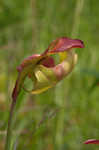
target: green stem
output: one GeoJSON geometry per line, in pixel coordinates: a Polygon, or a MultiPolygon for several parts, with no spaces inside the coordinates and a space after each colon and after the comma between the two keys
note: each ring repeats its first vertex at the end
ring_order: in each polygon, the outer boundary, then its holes
{"type": "Polygon", "coordinates": [[[10,108],[10,111],[8,123],[7,134],[6,139],[5,150],[10,150],[11,144],[12,130],[12,120],[15,106],[16,102],[16,100],[13,100],[10,108]]]}

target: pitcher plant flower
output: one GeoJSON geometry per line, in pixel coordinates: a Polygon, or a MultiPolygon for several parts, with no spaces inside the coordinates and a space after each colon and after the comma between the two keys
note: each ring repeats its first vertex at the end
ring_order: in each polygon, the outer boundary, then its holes
{"type": "Polygon", "coordinates": [[[35,54],[27,58],[21,63],[17,69],[18,71],[18,77],[15,86],[12,96],[15,101],[16,98],[23,87],[24,89],[24,85],[23,85],[26,78],[27,77],[31,79],[34,84],[33,90],[31,90],[31,93],[34,94],[38,94],[45,91],[50,88],[54,86],[61,80],[71,72],[75,65],[77,61],[77,54],[71,49],[74,48],[83,48],[84,46],[83,42],[80,40],[76,39],[72,39],[65,37],[61,37],[63,38],[59,38],[53,41],[45,51],[41,54],[35,54]],[[59,64],[55,64],[55,61],[53,57],[54,54],[58,54],[60,57],[60,62],[59,64]]]}
{"type": "Polygon", "coordinates": [[[27,91],[29,91],[24,88],[24,83],[26,79],[26,78],[30,78],[33,83],[33,89],[30,91],[29,92],[33,94],[38,94],[43,92],[53,87],[61,80],[70,73],[73,69],[77,62],[77,55],[73,49],[74,48],[84,48],[84,45],[82,41],[78,39],[73,39],[65,37],[60,37],[62,38],[58,38],[51,43],[45,51],[41,54],[34,54],[31,56],[23,60],[23,62],[17,67],[18,75],[15,85],[12,95],[12,102],[10,110],[10,114],[9,116],[7,133],[5,150],[10,150],[11,143],[12,127],[12,118],[16,102],[17,98],[20,93],[22,88],[26,90],[27,91]],[[52,56],[57,55],[59,56],[59,62],[60,63],[56,64],[54,57],[52,56]]]}

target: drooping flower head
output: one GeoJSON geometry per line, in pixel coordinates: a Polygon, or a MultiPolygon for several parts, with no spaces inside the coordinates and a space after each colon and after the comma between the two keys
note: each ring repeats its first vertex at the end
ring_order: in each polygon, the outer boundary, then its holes
{"type": "Polygon", "coordinates": [[[27,77],[31,79],[34,84],[34,86],[31,92],[33,94],[38,94],[54,86],[67,75],[71,72],[75,65],[77,61],[77,54],[71,49],[74,48],[84,48],[84,45],[82,41],[77,39],[72,39],[65,37],[61,37],[63,38],[59,38],[53,41],[45,51],[41,54],[35,54],[27,58],[21,63],[17,69],[18,71],[18,77],[16,81],[15,88],[14,88],[12,96],[13,100],[16,100],[16,98],[24,86],[24,82],[26,78],[27,77]],[[53,56],[56,54],[60,56],[60,62],[57,64],[56,65],[53,56]]]}

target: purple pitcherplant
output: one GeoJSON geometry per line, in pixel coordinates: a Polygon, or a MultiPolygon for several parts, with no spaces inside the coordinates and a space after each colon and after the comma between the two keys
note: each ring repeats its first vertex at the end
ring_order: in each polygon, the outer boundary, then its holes
{"type": "Polygon", "coordinates": [[[17,98],[20,93],[22,88],[24,89],[24,82],[27,77],[30,78],[33,83],[34,86],[32,90],[31,91],[32,94],[38,94],[45,91],[50,88],[51,88],[56,85],[56,84],[70,73],[73,69],[77,62],[77,55],[73,49],[71,48],[84,48],[84,45],[82,41],[77,39],[72,39],[65,37],[61,37],[63,38],[59,38],[53,41],[45,51],[41,54],[35,54],[27,58],[21,63],[17,69],[18,71],[18,75],[14,89],[12,95],[12,102],[8,124],[7,134],[5,150],[10,150],[11,143],[12,125],[12,117],[13,113],[17,98]],[[59,64],[55,64],[55,61],[53,57],[55,55],[59,55],[60,59],[59,62],[60,60],[59,64]]]}
{"type": "Polygon", "coordinates": [[[77,54],[71,49],[74,48],[83,48],[84,46],[83,42],[80,40],[76,39],[72,39],[64,37],[60,38],[59,38],[53,41],[45,51],[44,53],[40,54],[35,54],[27,58],[21,63],[17,69],[18,71],[18,77],[15,86],[12,96],[13,100],[16,100],[17,97],[24,85],[23,85],[26,78],[27,77],[29,77],[32,81],[34,83],[34,87],[32,91],[30,92],[33,94],[38,94],[54,86],[61,80],[71,72],[75,65],[77,60],[77,54]],[[60,63],[56,65],[55,64],[54,58],[52,56],[56,54],[58,54],[60,57],[60,63]]]}

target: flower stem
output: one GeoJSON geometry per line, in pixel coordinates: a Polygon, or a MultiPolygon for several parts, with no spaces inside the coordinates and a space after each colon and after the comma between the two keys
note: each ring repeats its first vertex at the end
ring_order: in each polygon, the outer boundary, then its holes
{"type": "Polygon", "coordinates": [[[15,106],[16,102],[16,100],[13,100],[10,108],[10,111],[8,123],[7,134],[6,139],[5,150],[10,150],[11,144],[12,130],[12,120],[15,106]]]}

